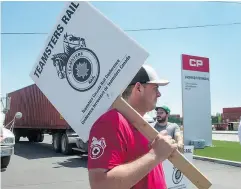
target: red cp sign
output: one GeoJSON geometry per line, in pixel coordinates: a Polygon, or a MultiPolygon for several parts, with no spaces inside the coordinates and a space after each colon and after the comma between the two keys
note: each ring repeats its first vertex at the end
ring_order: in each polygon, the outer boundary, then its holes
{"type": "Polygon", "coordinates": [[[202,60],[190,59],[189,61],[189,65],[193,67],[199,67],[203,66],[203,61],[202,60]]]}

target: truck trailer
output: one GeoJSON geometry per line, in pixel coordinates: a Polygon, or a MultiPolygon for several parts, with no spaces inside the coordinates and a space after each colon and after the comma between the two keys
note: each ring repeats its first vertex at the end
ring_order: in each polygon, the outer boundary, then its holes
{"type": "MultiPolygon", "coordinates": [[[[52,135],[52,146],[54,151],[58,153],[62,153],[66,155],[73,153],[73,150],[77,150],[87,154],[88,150],[88,144],[83,142],[52,104],[36,85],[37,84],[33,84],[12,92],[6,95],[10,100],[8,105],[9,109],[5,112],[5,118],[4,122],[7,123],[13,119],[16,112],[22,112],[22,119],[16,120],[13,132],[15,136],[15,142],[18,143],[21,137],[27,137],[29,142],[43,142],[45,133],[46,134],[52,135]]],[[[58,98],[57,94],[55,98],[58,98]]]]}
{"type": "MultiPolygon", "coordinates": [[[[55,152],[60,153],[67,155],[73,154],[74,151],[78,151],[84,154],[88,154],[88,141],[84,142],[64,119],[54,106],[52,104],[37,86],[36,84],[33,84],[20,89],[7,94],[6,93],[7,102],[6,107],[8,107],[5,111],[5,118],[4,122],[5,124],[11,121],[14,117],[17,111],[18,112],[22,113],[22,118],[16,121],[13,130],[15,137],[15,143],[19,142],[21,137],[28,138],[28,141],[33,143],[39,142],[43,142],[44,138],[46,134],[52,135],[52,147],[55,152]]],[[[148,113],[142,117],[154,127],[154,120],[148,113]]],[[[57,94],[55,98],[58,98],[57,94]]]]}

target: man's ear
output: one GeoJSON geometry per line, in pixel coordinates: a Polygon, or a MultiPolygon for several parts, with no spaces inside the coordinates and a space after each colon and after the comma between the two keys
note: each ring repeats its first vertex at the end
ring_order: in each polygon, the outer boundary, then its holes
{"type": "Polygon", "coordinates": [[[141,84],[138,82],[137,82],[134,87],[136,90],[140,92],[141,84]]]}

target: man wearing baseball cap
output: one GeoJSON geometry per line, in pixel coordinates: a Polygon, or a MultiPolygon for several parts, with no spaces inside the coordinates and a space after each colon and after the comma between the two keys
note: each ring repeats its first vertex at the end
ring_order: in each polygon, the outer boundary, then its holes
{"type": "MultiPolygon", "coordinates": [[[[162,163],[165,160],[177,149],[177,145],[173,139],[168,135],[166,131],[160,132],[157,136],[154,141],[149,141],[119,112],[115,109],[111,109],[102,115],[94,124],[91,129],[89,137],[88,158],[89,181],[92,189],[106,189],[121,188],[125,189],[129,188],[136,189],[167,189],[162,163]]],[[[161,95],[158,89],[159,86],[164,86],[170,83],[166,80],[160,80],[153,68],[147,65],[143,65],[124,92],[123,91],[122,97],[139,113],[143,116],[148,112],[155,109],[157,100],[161,95]]]]}
{"type": "Polygon", "coordinates": [[[170,110],[167,106],[163,106],[159,107],[156,107],[155,109],[157,113],[156,120],[157,121],[154,127],[157,131],[162,132],[160,131],[166,130],[168,134],[169,135],[176,141],[178,145],[179,151],[183,152],[183,141],[182,134],[180,128],[176,123],[172,123],[168,122],[168,118],[170,114],[171,111],[170,110]]]}

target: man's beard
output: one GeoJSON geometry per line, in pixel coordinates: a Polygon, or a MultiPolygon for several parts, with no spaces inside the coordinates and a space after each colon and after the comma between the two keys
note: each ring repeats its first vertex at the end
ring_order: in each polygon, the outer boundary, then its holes
{"type": "Polygon", "coordinates": [[[157,117],[157,122],[160,123],[164,123],[166,121],[167,117],[167,116],[163,118],[159,117],[157,117]]]}

